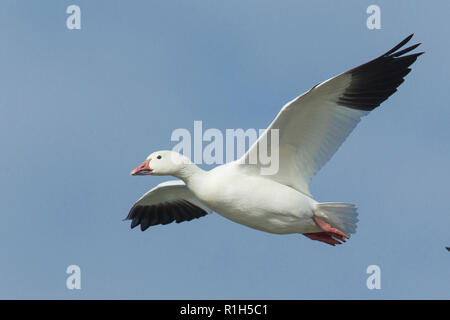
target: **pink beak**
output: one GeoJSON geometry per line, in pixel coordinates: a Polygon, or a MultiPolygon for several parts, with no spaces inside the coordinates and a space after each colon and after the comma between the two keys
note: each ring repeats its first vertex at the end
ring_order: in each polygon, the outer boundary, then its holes
{"type": "Polygon", "coordinates": [[[152,174],[152,170],[149,166],[149,163],[151,159],[149,159],[145,161],[139,166],[133,170],[132,170],[130,174],[134,176],[139,175],[150,175],[152,174]]]}

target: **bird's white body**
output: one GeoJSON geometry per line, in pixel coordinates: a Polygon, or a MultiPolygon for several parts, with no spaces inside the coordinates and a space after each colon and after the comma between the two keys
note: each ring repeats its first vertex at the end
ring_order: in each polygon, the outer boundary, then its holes
{"type": "Polygon", "coordinates": [[[267,232],[279,234],[319,232],[320,230],[311,218],[314,214],[317,202],[310,197],[292,188],[262,176],[245,174],[236,162],[232,162],[207,171],[200,171],[186,181],[188,188],[209,208],[228,219],[255,229],[267,232]]]}

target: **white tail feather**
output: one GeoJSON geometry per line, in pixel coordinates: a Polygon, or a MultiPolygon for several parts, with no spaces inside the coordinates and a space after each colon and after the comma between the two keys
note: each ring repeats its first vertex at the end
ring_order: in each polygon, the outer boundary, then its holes
{"type": "Polygon", "coordinates": [[[331,226],[347,234],[347,235],[351,234],[356,233],[357,224],[358,220],[357,215],[358,215],[356,206],[353,204],[338,202],[327,202],[325,203],[319,203],[315,211],[315,215],[326,220],[331,226]]]}

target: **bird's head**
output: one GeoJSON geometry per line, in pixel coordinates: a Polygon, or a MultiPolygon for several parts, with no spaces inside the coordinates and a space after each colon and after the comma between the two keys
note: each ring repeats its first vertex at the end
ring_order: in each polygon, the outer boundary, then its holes
{"type": "Polygon", "coordinates": [[[129,173],[134,176],[139,175],[171,175],[176,176],[186,165],[192,162],[186,157],[176,152],[167,150],[159,151],[150,154],[142,164],[133,170],[129,173]]]}

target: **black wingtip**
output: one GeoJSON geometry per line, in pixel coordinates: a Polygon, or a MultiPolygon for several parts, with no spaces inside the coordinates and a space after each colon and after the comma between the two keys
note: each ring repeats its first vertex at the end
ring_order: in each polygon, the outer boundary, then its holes
{"type": "Polygon", "coordinates": [[[422,43],[418,43],[416,44],[399,51],[395,52],[391,54],[391,57],[398,57],[403,55],[417,48],[422,43]]]}
{"type": "Polygon", "coordinates": [[[145,231],[150,227],[156,225],[163,225],[168,224],[174,221],[178,223],[185,221],[189,221],[193,219],[201,217],[209,213],[202,208],[186,200],[177,200],[170,202],[165,202],[155,205],[134,205],[131,209],[128,215],[124,220],[131,220],[131,230],[140,225],[141,231],[145,231]]]}
{"type": "Polygon", "coordinates": [[[447,251],[450,251],[450,247],[446,247],[447,251]]]}
{"type": "Polygon", "coordinates": [[[388,56],[395,52],[396,51],[400,48],[404,46],[406,43],[410,41],[414,34],[415,33],[412,33],[403,40],[398,44],[390,50],[383,55],[384,56],[388,56]]]}
{"type": "Polygon", "coordinates": [[[425,53],[425,51],[420,51],[422,52],[418,52],[416,55],[417,57],[425,53]]]}
{"type": "Polygon", "coordinates": [[[346,72],[352,75],[352,80],[349,86],[345,90],[342,96],[338,98],[339,105],[359,110],[370,111],[377,107],[397,90],[398,86],[404,82],[404,78],[411,70],[410,66],[416,61],[417,57],[425,52],[409,53],[418,47],[420,43],[401,49],[414,35],[411,34],[403,40],[389,51],[375,59],[346,72]]]}

